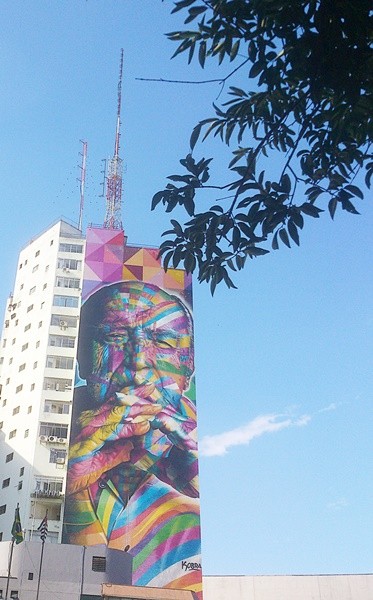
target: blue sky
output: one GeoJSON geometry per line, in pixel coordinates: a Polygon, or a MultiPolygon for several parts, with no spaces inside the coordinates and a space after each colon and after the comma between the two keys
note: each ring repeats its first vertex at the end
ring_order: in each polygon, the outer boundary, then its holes
{"type": "MultiPolygon", "coordinates": [[[[337,213],[334,224],[326,214],[319,220],[308,219],[299,248],[285,249],[251,262],[235,279],[238,290],[218,289],[212,300],[207,286],[194,286],[197,386],[199,419],[203,563],[205,574],[359,573],[371,571],[372,541],[372,309],[372,206],[368,195],[359,205],[361,217],[337,213]]],[[[88,164],[84,223],[102,223],[105,209],[101,195],[102,163],[113,151],[120,47],[124,48],[122,153],[125,163],[123,222],[131,243],[158,245],[169,218],[160,210],[150,213],[151,196],[164,186],[167,175],[178,172],[178,159],[187,154],[190,131],[197,121],[206,117],[221,88],[215,84],[189,86],[139,81],[135,78],[204,79],[227,73],[213,68],[207,74],[192,66],[188,68],[183,56],[170,61],[174,48],[162,33],[179,28],[180,15],[169,16],[172,2],[156,0],[34,0],[15,0],[2,5],[0,48],[0,124],[1,138],[0,191],[2,218],[0,245],[2,260],[1,305],[12,289],[18,252],[28,241],[62,215],[77,223],[79,212],[78,166],[81,139],[88,140],[88,164]]]]}

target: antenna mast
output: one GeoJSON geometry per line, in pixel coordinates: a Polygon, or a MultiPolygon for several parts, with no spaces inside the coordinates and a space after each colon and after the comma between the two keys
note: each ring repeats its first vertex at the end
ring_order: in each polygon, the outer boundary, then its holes
{"type": "Polygon", "coordinates": [[[82,222],[84,203],[85,184],[86,174],[87,149],[87,141],[80,140],[83,145],[83,150],[81,154],[82,158],[82,163],[80,168],[81,170],[81,179],[79,180],[80,184],[80,203],[79,220],[78,229],[82,232],[82,222]]]}
{"type": "Polygon", "coordinates": [[[121,49],[120,68],[119,72],[118,93],[117,115],[116,132],[115,137],[114,156],[108,162],[106,185],[106,211],[104,223],[104,228],[113,229],[123,229],[122,225],[121,216],[122,188],[123,160],[119,157],[120,139],[120,133],[121,97],[122,81],[123,63],[123,49],[121,49]]]}

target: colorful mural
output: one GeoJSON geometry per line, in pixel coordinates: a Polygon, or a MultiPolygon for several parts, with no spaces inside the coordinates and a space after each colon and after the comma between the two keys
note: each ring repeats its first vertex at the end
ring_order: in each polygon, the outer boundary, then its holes
{"type": "Polygon", "coordinates": [[[104,229],[89,229],[87,235],[87,245],[78,351],[78,374],[74,397],[66,495],[63,542],[86,545],[102,544],[130,552],[133,557],[133,585],[190,589],[201,597],[200,541],[193,338],[191,307],[191,277],[181,270],[163,271],[157,258],[157,250],[125,246],[124,232],[104,229]]]}

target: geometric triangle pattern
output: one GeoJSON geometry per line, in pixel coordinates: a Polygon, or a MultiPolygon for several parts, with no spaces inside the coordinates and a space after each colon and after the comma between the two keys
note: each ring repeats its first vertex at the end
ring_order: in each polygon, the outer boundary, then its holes
{"type": "Polygon", "coordinates": [[[114,283],[121,280],[128,281],[142,281],[153,284],[171,293],[176,293],[191,306],[191,288],[192,280],[191,275],[180,269],[169,269],[165,272],[158,256],[159,250],[155,248],[146,248],[138,246],[130,246],[126,244],[127,240],[124,231],[90,226],[87,230],[83,291],[83,301],[94,291],[104,284],[114,283]]]}

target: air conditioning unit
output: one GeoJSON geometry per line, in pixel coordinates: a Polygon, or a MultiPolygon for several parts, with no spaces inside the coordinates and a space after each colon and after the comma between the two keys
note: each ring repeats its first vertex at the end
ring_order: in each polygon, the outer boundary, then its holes
{"type": "Polygon", "coordinates": [[[40,438],[39,438],[41,442],[47,442],[48,440],[48,436],[44,435],[40,435],[40,438]]]}
{"type": "Polygon", "coordinates": [[[57,457],[56,459],[56,463],[59,464],[65,464],[65,458],[63,457],[57,457]]]}
{"type": "Polygon", "coordinates": [[[57,436],[49,436],[48,438],[48,442],[54,443],[57,442],[58,439],[57,436]]]}
{"type": "Polygon", "coordinates": [[[60,320],[60,326],[62,329],[66,329],[68,327],[68,323],[65,321],[64,320],[60,320]]]}
{"type": "Polygon", "coordinates": [[[58,437],[57,442],[61,444],[65,444],[67,443],[67,439],[65,438],[59,438],[58,437]]]}

